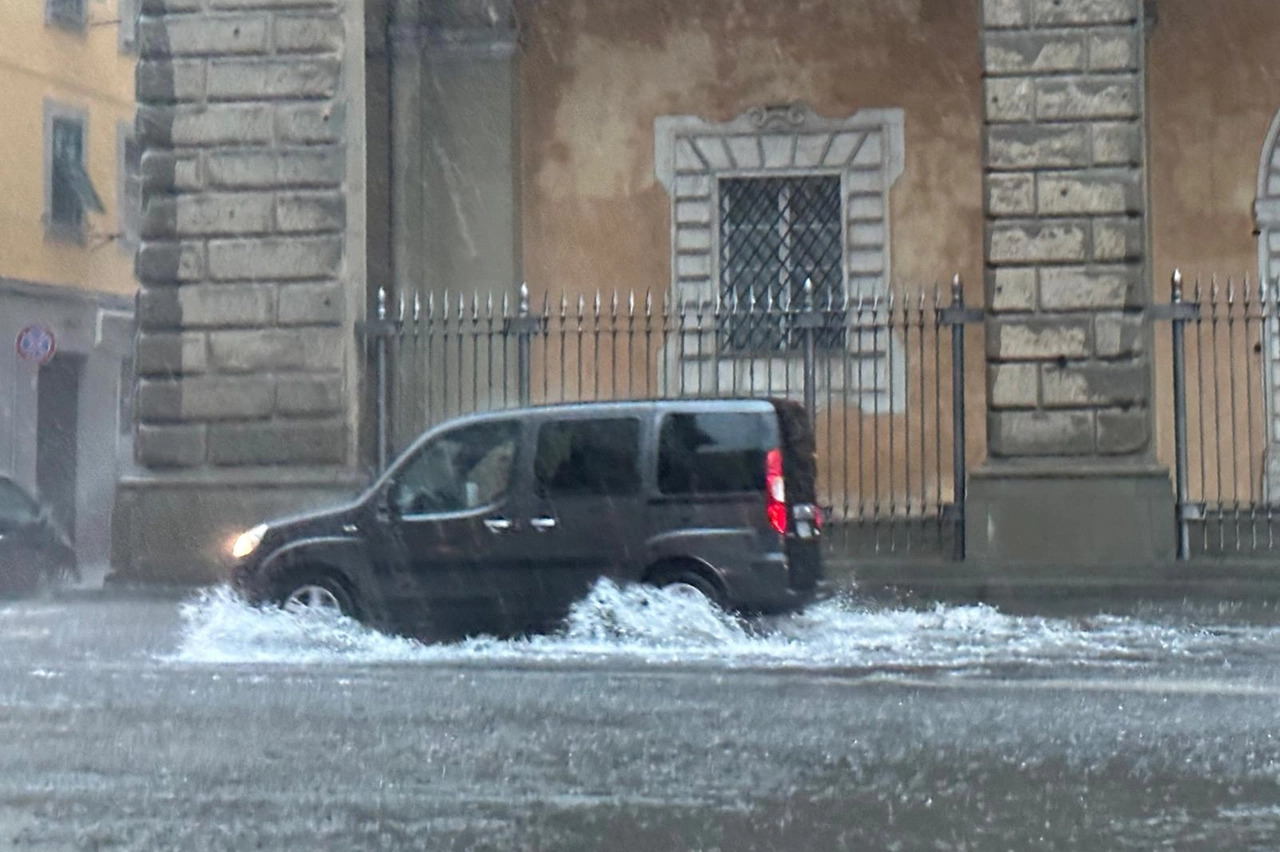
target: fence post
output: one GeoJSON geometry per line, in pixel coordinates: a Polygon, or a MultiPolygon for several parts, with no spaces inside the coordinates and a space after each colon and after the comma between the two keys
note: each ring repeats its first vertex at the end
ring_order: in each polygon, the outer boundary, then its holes
{"type": "Polygon", "coordinates": [[[957,274],[953,277],[950,309],[956,319],[952,324],[953,457],[953,483],[955,510],[955,524],[953,550],[954,559],[963,560],[966,552],[965,529],[965,509],[967,486],[965,386],[965,308],[961,276],[957,274]]]}
{"type": "Polygon", "coordinates": [[[1177,559],[1182,560],[1189,558],[1190,544],[1190,533],[1187,515],[1188,481],[1186,381],[1185,372],[1185,324],[1187,316],[1184,310],[1183,278],[1180,270],[1175,270],[1172,281],[1172,302],[1171,319],[1172,341],[1172,360],[1174,387],[1174,410],[1176,501],[1175,505],[1178,535],[1177,548],[1177,559]]]}
{"type": "Polygon", "coordinates": [[[816,429],[816,326],[821,319],[816,313],[814,303],[813,283],[810,277],[806,277],[803,292],[803,316],[807,319],[804,323],[804,366],[803,370],[804,392],[804,404],[811,427],[816,429]]]}
{"type": "Polygon", "coordinates": [[[531,398],[531,344],[533,335],[539,332],[542,327],[543,317],[532,314],[527,283],[522,283],[519,290],[519,300],[516,315],[505,322],[504,335],[515,334],[517,345],[517,370],[518,402],[520,406],[529,406],[531,398]]]}
{"type": "Polygon", "coordinates": [[[377,294],[376,353],[376,378],[377,408],[376,449],[379,471],[385,470],[389,461],[388,379],[387,361],[388,349],[387,316],[387,293],[384,287],[379,287],[377,294]]]}

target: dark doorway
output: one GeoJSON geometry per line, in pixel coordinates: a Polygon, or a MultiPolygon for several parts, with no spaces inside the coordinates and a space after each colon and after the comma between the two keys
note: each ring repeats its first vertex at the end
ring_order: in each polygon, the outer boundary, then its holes
{"type": "Polygon", "coordinates": [[[40,367],[38,379],[36,480],[41,499],[51,510],[57,522],[74,542],[76,523],[77,463],[79,398],[86,356],[60,352],[47,364],[40,367]]]}

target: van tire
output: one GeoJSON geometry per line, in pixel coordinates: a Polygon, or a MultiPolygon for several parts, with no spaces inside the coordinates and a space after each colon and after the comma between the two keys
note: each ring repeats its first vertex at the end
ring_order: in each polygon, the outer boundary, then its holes
{"type": "Polygon", "coordinates": [[[651,583],[663,589],[675,586],[683,586],[695,590],[719,609],[725,609],[725,596],[719,585],[709,578],[701,571],[688,566],[673,566],[668,568],[658,570],[653,573],[651,583]]]}
{"type": "Polygon", "coordinates": [[[280,609],[287,609],[308,599],[323,607],[335,608],[344,616],[355,619],[359,619],[359,612],[354,595],[346,581],[333,572],[323,568],[305,566],[288,570],[274,581],[271,599],[280,609]]]}

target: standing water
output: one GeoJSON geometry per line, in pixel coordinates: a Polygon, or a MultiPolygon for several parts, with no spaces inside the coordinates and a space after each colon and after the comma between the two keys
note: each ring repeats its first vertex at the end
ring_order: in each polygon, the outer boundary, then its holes
{"type": "Polygon", "coordinates": [[[480,637],[450,644],[425,644],[380,633],[348,619],[250,607],[225,587],[205,592],[181,605],[183,627],[179,649],[169,660],[192,663],[463,663],[467,662],[684,664],[710,667],[904,672],[985,670],[995,666],[1096,666],[1135,667],[1154,660],[1212,661],[1246,650],[1280,649],[1280,629],[1257,627],[1211,627],[1111,615],[1065,618],[1009,615],[987,605],[937,606],[926,609],[874,607],[846,597],[819,603],[796,615],[745,619],[722,612],[705,601],[642,586],[620,586],[603,579],[575,606],[561,632],[511,641],[480,637]]]}

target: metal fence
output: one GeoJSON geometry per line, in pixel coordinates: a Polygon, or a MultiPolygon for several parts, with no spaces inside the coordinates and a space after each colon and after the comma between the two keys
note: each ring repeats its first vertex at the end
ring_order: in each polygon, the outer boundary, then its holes
{"type": "Polygon", "coordinates": [[[1280,545],[1280,503],[1268,475],[1269,451],[1276,441],[1276,378],[1272,370],[1280,356],[1280,292],[1274,284],[1229,279],[1185,284],[1180,273],[1174,273],[1170,307],[1163,313],[1171,322],[1173,397],[1173,419],[1178,547],[1180,559],[1203,555],[1266,554],[1280,545]]]}
{"type": "Polygon", "coordinates": [[[378,321],[365,325],[377,387],[377,455],[382,465],[429,426],[464,412],[567,401],[689,397],[786,397],[804,401],[815,427],[818,444],[820,497],[831,521],[828,544],[848,555],[926,553],[962,558],[965,467],[965,325],[981,321],[981,312],[966,307],[958,276],[948,293],[937,288],[835,300],[829,287],[816,297],[812,283],[760,296],[747,291],[727,298],[675,301],[668,294],[602,293],[532,297],[524,286],[518,295],[408,293],[389,305],[386,293],[378,293],[378,321]],[[726,337],[745,335],[754,342],[748,353],[726,343],[726,337]]]}

